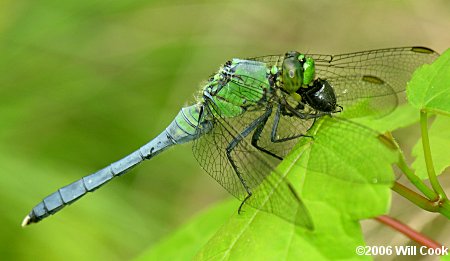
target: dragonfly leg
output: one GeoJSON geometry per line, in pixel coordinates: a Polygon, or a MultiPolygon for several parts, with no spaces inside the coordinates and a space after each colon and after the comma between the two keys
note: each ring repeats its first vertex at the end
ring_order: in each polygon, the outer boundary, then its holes
{"type": "Polygon", "coordinates": [[[242,202],[238,210],[238,213],[241,213],[241,209],[244,204],[252,195],[251,189],[247,184],[245,180],[239,170],[231,154],[238,144],[254,130],[259,127],[264,125],[271,113],[271,108],[268,108],[264,114],[259,117],[254,121],[238,135],[230,142],[226,149],[226,155],[233,169],[247,193],[247,195],[242,202]]]}
{"type": "Polygon", "coordinates": [[[317,111],[314,113],[303,113],[297,110],[290,105],[285,101],[281,104],[295,116],[300,118],[301,119],[305,120],[318,118],[322,117],[326,115],[331,115],[331,113],[329,112],[317,112],[317,111]]]}
{"type": "MultiPolygon", "coordinates": [[[[279,103],[274,117],[274,122],[272,126],[271,137],[271,142],[278,143],[292,140],[296,139],[300,137],[308,137],[312,138],[313,137],[307,135],[301,134],[295,135],[288,137],[279,139],[278,136],[277,132],[278,126],[280,119],[280,114],[282,114],[281,110],[281,106],[279,103]]],[[[264,148],[258,144],[259,139],[263,131],[267,124],[267,121],[270,115],[267,115],[267,117],[256,129],[252,137],[252,141],[251,143],[254,147],[263,152],[280,160],[284,159],[280,156],[264,148]]],[[[314,118],[314,122],[315,120],[317,118],[314,118]]],[[[294,115],[290,115],[288,116],[292,116],[294,115]]]]}
{"type": "Polygon", "coordinates": [[[242,208],[247,200],[252,196],[252,195],[251,191],[250,194],[247,195],[241,203],[238,209],[238,214],[244,213],[242,211],[242,208]]]}
{"type": "Polygon", "coordinates": [[[280,160],[282,160],[282,157],[258,145],[258,142],[263,131],[272,112],[272,107],[268,107],[265,114],[266,116],[257,127],[255,131],[252,136],[251,143],[255,148],[263,152],[280,160]]]}
{"type": "MultiPolygon", "coordinates": [[[[302,137],[312,137],[307,135],[301,134],[299,134],[284,138],[277,138],[278,136],[277,132],[280,119],[281,108],[281,104],[278,104],[278,105],[275,116],[273,126],[272,124],[271,141],[275,143],[288,141],[302,137]]],[[[317,118],[316,117],[312,117],[314,121],[311,127],[314,125],[315,121],[317,118]]]]}

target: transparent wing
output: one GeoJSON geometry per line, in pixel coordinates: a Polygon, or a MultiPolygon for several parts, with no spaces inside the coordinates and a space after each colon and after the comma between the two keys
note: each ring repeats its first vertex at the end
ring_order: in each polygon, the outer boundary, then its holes
{"type": "MultiPolygon", "coordinates": [[[[345,113],[349,117],[372,116],[379,117],[387,114],[396,108],[398,102],[397,93],[404,91],[407,83],[415,69],[426,63],[430,63],[439,56],[433,50],[423,47],[402,47],[400,48],[390,48],[335,55],[305,54],[315,60],[316,72],[316,77],[329,81],[335,90],[337,95],[337,103],[344,107],[344,112],[351,109],[351,113],[345,113]]],[[[250,59],[267,63],[270,66],[281,66],[284,56],[282,55],[273,55],[269,56],[255,57],[250,59]]]]}
{"type": "Polygon", "coordinates": [[[373,155],[373,157],[369,157],[363,152],[376,146],[375,151],[384,151],[387,142],[380,133],[372,129],[354,122],[345,118],[335,116],[331,117],[325,116],[324,119],[311,119],[306,121],[295,116],[283,119],[288,121],[284,122],[285,133],[294,132],[300,126],[306,126],[303,124],[308,124],[309,130],[300,131],[305,135],[277,143],[271,142],[269,137],[270,135],[268,131],[274,122],[269,120],[266,125],[267,131],[262,133],[259,145],[263,144],[263,148],[286,160],[285,158],[291,150],[295,147],[297,143],[311,143],[304,147],[309,150],[309,160],[294,162],[294,164],[299,165],[306,171],[310,170],[322,173],[344,181],[359,184],[391,184],[395,178],[387,171],[380,171],[379,167],[374,159],[384,157],[384,155],[373,155]],[[354,169],[355,165],[368,166],[372,166],[370,170],[366,169],[354,169]],[[315,126],[318,123],[319,135],[315,126]],[[353,164],[355,160],[356,159],[357,164],[353,164]],[[345,152],[341,151],[345,148],[345,152]]]}
{"type": "MultiPolygon", "coordinates": [[[[306,56],[311,57],[315,60],[316,72],[316,76],[325,79],[346,76],[366,75],[375,76],[390,84],[395,92],[403,91],[407,82],[416,68],[426,63],[430,63],[440,55],[429,48],[423,47],[400,47],[398,48],[390,48],[373,50],[350,53],[334,55],[318,54],[306,54],[306,56]]],[[[263,62],[271,66],[281,66],[284,59],[284,55],[270,55],[258,57],[248,58],[250,60],[263,62]]]]}
{"type": "Polygon", "coordinates": [[[393,87],[386,82],[374,76],[349,75],[347,76],[331,77],[326,80],[333,86],[336,95],[337,104],[343,108],[343,112],[339,113],[339,116],[347,118],[368,117],[368,116],[378,118],[386,115],[392,112],[397,106],[399,102],[398,97],[393,88],[393,87]]]}
{"type": "Polygon", "coordinates": [[[324,79],[347,76],[374,76],[384,81],[397,93],[405,90],[406,84],[414,70],[425,63],[429,63],[438,57],[438,54],[432,50],[424,47],[403,47],[399,48],[390,48],[335,55],[331,55],[309,54],[315,60],[317,76],[324,79]]]}
{"type": "Polygon", "coordinates": [[[344,117],[354,117],[369,116],[380,117],[388,114],[394,110],[398,104],[398,93],[403,92],[415,69],[424,64],[431,62],[439,55],[428,48],[418,47],[405,47],[403,48],[391,48],[337,55],[320,55],[312,54],[316,64],[316,76],[328,80],[335,90],[337,97],[337,103],[344,107],[344,117]]]}
{"type": "Polygon", "coordinates": [[[278,67],[282,65],[284,59],[284,55],[265,55],[267,56],[262,56],[256,57],[246,58],[246,60],[250,60],[262,62],[267,64],[269,68],[275,65],[276,66],[278,67]]]}
{"type": "MultiPolygon", "coordinates": [[[[305,138],[301,141],[307,145],[302,147],[310,151],[308,161],[298,162],[306,170],[310,170],[321,173],[349,182],[357,184],[390,184],[395,180],[390,164],[383,166],[379,165],[383,160],[393,156],[385,153],[387,148],[390,148],[392,143],[379,133],[369,128],[346,119],[335,117],[325,117],[317,121],[315,130],[314,138],[305,138]],[[369,156],[367,156],[367,149],[371,151],[384,152],[369,156]]],[[[388,150],[395,154],[397,150],[388,150]]],[[[299,151],[303,148],[297,148],[299,151]]]]}
{"type": "Polygon", "coordinates": [[[277,215],[289,221],[302,226],[312,228],[312,223],[307,210],[285,178],[287,174],[280,173],[275,170],[279,160],[261,152],[251,145],[251,134],[244,137],[243,133],[257,118],[263,114],[264,110],[246,112],[242,116],[231,118],[220,118],[221,113],[215,105],[207,102],[209,112],[204,117],[212,117],[213,129],[194,142],[193,151],[197,160],[204,170],[235,197],[242,201],[246,198],[248,194],[242,182],[244,182],[253,195],[245,201],[246,205],[277,215]],[[229,147],[237,139],[241,139],[231,151],[227,154],[229,147]]]}

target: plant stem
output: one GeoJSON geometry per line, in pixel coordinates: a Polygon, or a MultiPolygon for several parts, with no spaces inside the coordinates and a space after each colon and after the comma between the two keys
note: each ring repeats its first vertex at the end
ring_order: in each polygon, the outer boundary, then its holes
{"type": "Polygon", "coordinates": [[[447,197],[436,176],[432,159],[430,146],[428,132],[428,120],[427,113],[425,110],[421,110],[420,115],[420,121],[422,136],[422,142],[425,162],[426,164],[428,175],[431,185],[435,192],[442,198],[446,199],[447,197]]]}
{"type": "Polygon", "coordinates": [[[444,215],[449,219],[450,219],[450,201],[448,199],[444,199],[440,204],[440,208],[439,212],[444,215]]]}
{"type": "Polygon", "coordinates": [[[381,223],[382,223],[389,226],[395,230],[403,234],[412,240],[423,246],[434,249],[443,247],[442,246],[442,245],[424,235],[419,232],[414,230],[410,227],[403,223],[397,220],[386,215],[381,216],[374,218],[381,223]]]}
{"type": "Polygon", "coordinates": [[[437,212],[445,216],[450,220],[450,201],[447,199],[439,198],[439,197],[435,200],[430,200],[424,197],[410,189],[397,182],[396,181],[391,189],[414,204],[421,208],[430,212],[437,212]]]}
{"type": "Polygon", "coordinates": [[[399,157],[399,163],[398,161],[397,165],[402,171],[414,186],[420,190],[427,198],[433,201],[438,201],[439,197],[435,192],[428,187],[426,185],[419,177],[415,175],[415,174],[409,167],[406,163],[402,153],[399,157]]]}
{"type": "Polygon", "coordinates": [[[395,182],[392,188],[393,192],[394,191],[405,198],[419,207],[425,210],[432,212],[439,212],[439,205],[434,203],[430,201],[426,198],[413,191],[408,188],[397,182],[395,182]]]}

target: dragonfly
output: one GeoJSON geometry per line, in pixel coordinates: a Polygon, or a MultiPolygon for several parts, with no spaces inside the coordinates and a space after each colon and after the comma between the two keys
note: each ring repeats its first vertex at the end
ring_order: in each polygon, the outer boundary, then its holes
{"type": "Polygon", "coordinates": [[[434,50],[424,47],[400,47],[333,55],[313,54],[290,51],[282,55],[273,55],[242,59],[235,58],[224,63],[201,88],[199,96],[194,104],[182,108],[167,128],[149,142],[130,154],[102,169],[59,189],[45,198],[33,208],[23,221],[22,226],[38,222],[100,187],[115,178],[124,174],[145,160],[150,159],[172,146],[189,142],[193,142],[193,153],[202,168],[231,194],[241,201],[238,211],[245,205],[276,215],[297,225],[312,229],[313,224],[304,204],[284,174],[275,168],[301,138],[310,138],[308,131],[320,117],[336,115],[344,118],[367,117],[381,118],[391,112],[398,106],[400,94],[405,90],[406,84],[414,70],[425,63],[431,63],[438,55],[434,50]]]}

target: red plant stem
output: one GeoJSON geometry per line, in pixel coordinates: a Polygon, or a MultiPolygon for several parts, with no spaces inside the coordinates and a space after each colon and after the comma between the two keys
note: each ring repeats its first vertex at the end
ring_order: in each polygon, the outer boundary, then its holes
{"type": "Polygon", "coordinates": [[[403,234],[412,240],[423,246],[434,249],[443,247],[442,246],[442,245],[422,234],[396,219],[390,217],[386,215],[382,215],[375,218],[379,222],[389,226],[395,230],[403,234]]]}

